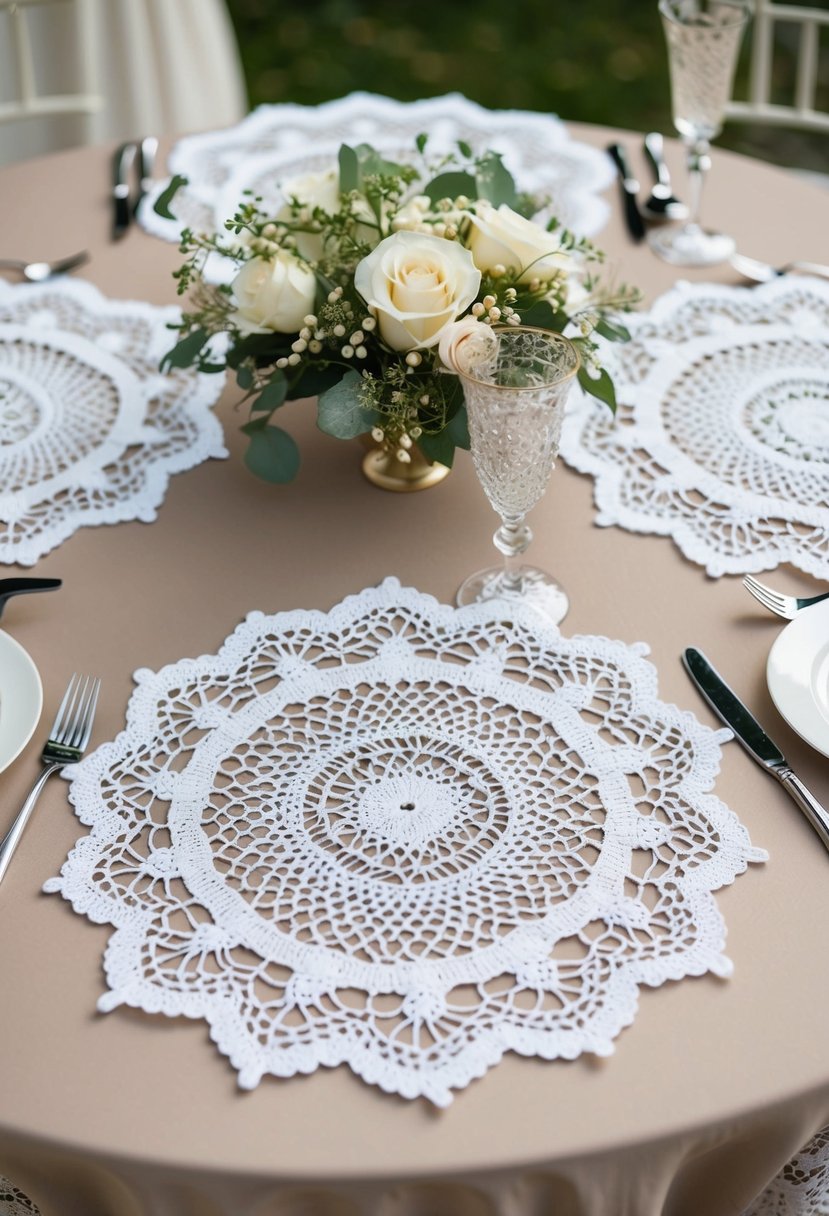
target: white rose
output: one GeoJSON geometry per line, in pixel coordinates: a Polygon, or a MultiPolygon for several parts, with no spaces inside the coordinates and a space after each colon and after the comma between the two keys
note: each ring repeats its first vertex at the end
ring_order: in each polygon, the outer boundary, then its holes
{"type": "Polygon", "coordinates": [[[470,225],[466,243],[472,253],[475,264],[481,271],[490,272],[498,265],[521,271],[518,281],[524,283],[536,278],[543,280],[549,279],[569,269],[571,261],[569,254],[561,251],[558,237],[522,216],[504,204],[496,209],[484,201],[475,203],[476,213],[469,215],[470,225]]]}
{"type": "Polygon", "coordinates": [[[439,340],[439,356],[444,365],[455,373],[464,370],[474,362],[479,363],[491,358],[497,353],[498,339],[490,326],[474,317],[467,316],[445,327],[439,340]]]}
{"type": "Polygon", "coordinates": [[[355,269],[355,286],[378,323],[381,337],[393,349],[403,351],[434,346],[439,340],[443,329],[465,311],[475,299],[480,285],[481,277],[469,251],[456,242],[424,234],[401,231],[384,239],[355,269]]]}
{"type": "Polygon", "coordinates": [[[272,260],[256,258],[247,261],[232,283],[232,292],[238,308],[232,318],[238,329],[246,333],[274,331],[280,333],[296,333],[302,327],[305,316],[313,311],[317,287],[316,277],[307,265],[284,250],[278,250],[272,260]]]}
{"type": "MultiPolygon", "coordinates": [[[[327,215],[335,214],[340,208],[339,171],[335,167],[324,171],[301,174],[281,184],[281,191],[287,200],[295,200],[310,212],[319,207],[327,215]]],[[[311,261],[316,261],[322,256],[323,242],[320,234],[296,232],[294,236],[297,249],[302,256],[311,261]]],[[[276,219],[288,223],[295,218],[290,203],[286,201],[277,214],[276,219]]]]}
{"type": "MultiPolygon", "coordinates": [[[[310,214],[315,208],[319,208],[327,215],[335,215],[341,208],[339,169],[333,167],[327,170],[299,175],[283,183],[280,189],[287,200],[294,200],[310,214]]],[[[352,213],[359,222],[354,231],[357,239],[370,243],[376,242],[377,234],[376,219],[368,203],[361,199],[356,199],[352,204],[352,213]]],[[[301,256],[310,261],[318,261],[323,253],[323,239],[318,233],[294,232],[294,238],[297,249],[301,256]]],[[[293,212],[290,203],[286,201],[277,214],[277,220],[288,223],[297,218],[293,212]]]]}

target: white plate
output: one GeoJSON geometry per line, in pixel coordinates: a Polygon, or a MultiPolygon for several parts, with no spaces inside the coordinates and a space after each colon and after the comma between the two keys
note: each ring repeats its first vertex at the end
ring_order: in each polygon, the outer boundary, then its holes
{"type": "Polygon", "coordinates": [[[43,698],[40,677],[34,662],[25,650],[8,634],[0,631],[0,771],[4,770],[18,755],[31,737],[40,718],[43,698]]]}
{"type": "Polygon", "coordinates": [[[792,728],[812,746],[829,757],[829,600],[802,611],[782,630],[771,649],[767,663],[767,683],[773,700],[779,712],[792,728]]]}

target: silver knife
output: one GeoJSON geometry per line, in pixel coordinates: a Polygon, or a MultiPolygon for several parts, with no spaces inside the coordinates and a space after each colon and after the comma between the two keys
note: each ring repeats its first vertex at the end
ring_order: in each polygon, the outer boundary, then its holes
{"type": "Polygon", "coordinates": [[[825,846],[829,851],[829,813],[800,780],[788,764],[783,754],[746,707],[700,651],[694,648],[687,648],[682,655],[682,661],[688,673],[711,708],[733,732],[737,740],[756,762],[779,781],[805,815],[825,846]]]}
{"type": "Polygon", "coordinates": [[[629,233],[634,241],[639,242],[645,238],[645,225],[637,203],[637,196],[640,188],[640,184],[633,174],[631,167],[624,149],[620,144],[615,143],[608,146],[607,150],[616,164],[619,171],[626,221],[629,233]]]}
{"type": "Polygon", "coordinates": [[[130,191],[130,177],[138,150],[137,145],[133,142],[127,142],[118,147],[113,156],[113,187],[112,191],[113,211],[112,240],[118,240],[125,234],[131,222],[130,191]]]}

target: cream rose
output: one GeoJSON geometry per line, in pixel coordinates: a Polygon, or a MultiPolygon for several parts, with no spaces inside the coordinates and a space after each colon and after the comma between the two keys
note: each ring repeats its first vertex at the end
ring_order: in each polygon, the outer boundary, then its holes
{"type": "Polygon", "coordinates": [[[355,269],[355,286],[378,323],[381,338],[393,349],[404,351],[435,346],[445,326],[457,319],[474,301],[480,285],[481,276],[469,251],[454,241],[419,233],[401,231],[384,239],[355,269]]]}
{"type": "Polygon", "coordinates": [[[279,249],[271,260],[256,258],[247,261],[232,283],[232,292],[238,308],[232,318],[242,332],[261,332],[296,333],[302,327],[305,316],[312,312],[317,288],[316,277],[307,265],[286,251],[279,249]]]}
{"type": "Polygon", "coordinates": [[[476,214],[469,214],[470,226],[466,243],[472,254],[475,264],[481,271],[490,272],[499,265],[520,271],[519,282],[526,283],[535,278],[546,280],[570,268],[570,256],[561,250],[558,237],[522,216],[504,204],[496,208],[482,200],[475,204],[476,214]]]}
{"type": "MultiPolygon", "coordinates": [[[[295,200],[310,212],[319,207],[327,215],[334,215],[340,207],[339,180],[338,169],[332,168],[321,172],[311,172],[295,177],[281,184],[281,191],[287,200],[295,200]]],[[[321,236],[315,233],[295,232],[294,237],[297,249],[302,256],[309,260],[316,261],[322,256],[323,244],[321,236]]],[[[284,222],[290,222],[294,217],[290,204],[286,202],[280,209],[276,218],[284,222]]]]}
{"type": "Polygon", "coordinates": [[[439,342],[438,348],[440,359],[447,368],[456,373],[466,370],[476,363],[479,364],[496,355],[499,340],[490,326],[474,317],[467,316],[444,327],[439,342]]]}

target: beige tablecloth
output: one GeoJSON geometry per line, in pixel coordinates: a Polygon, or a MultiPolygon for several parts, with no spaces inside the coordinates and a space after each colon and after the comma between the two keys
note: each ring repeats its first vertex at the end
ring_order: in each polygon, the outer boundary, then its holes
{"type": "MultiPolygon", "coordinates": [[[[642,992],[640,1013],[610,1059],[552,1063],[509,1056],[442,1112],[369,1089],[344,1068],[238,1091],[234,1072],[209,1043],[203,1022],[169,1021],[127,1009],[96,1015],[108,929],[92,925],[40,889],[81,833],[59,779],[48,787],[0,892],[0,1167],[51,1216],[263,1216],[267,1213],[504,1216],[734,1216],[829,1117],[829,1055],[823,1022],[829,1003],[829,858],[783,792],[730,744],[717,788],[772,858],[718,895],[736,973],[728,982],[709,976],[642,992]]],[[[65,579],[61,593],[14,602],[2,623],[30,651],[44,676],[47,718],[72,669],[100,671],[105,681],[94,739],[110,739],[121,727],[134,669],[212,651],[250,609],[323,608],[390,573],[449,602],[464,574],[490,560],[493,519],[466,456],[441,486],[412,496],[383,494],[361,478],[359,449],[319,434],[308,402],[286,406],[283,422],[300,441],[305,462],[295,485],[274,489],[250,477],[240,461],[233,388],[219,406],[235,458],[174,477],[157,522],[83,530],[38,565],[37,572],[65,579]]],[[[775,714],[764,681],[765,657],[781,624],[755,607],[734,577],[712,582],[667,540],[593,526],[590,481],[560,466],[535,516],[534,558],[560,576],[573,601],[564,629],[649,642],[664,697],[712,721],[680,668],[678,653],[688,643],[703,647],[772,729],[819,797],[829,800],[826,763],[797,739],[775,714]]],[[[119,245],[109,244],[108,149],[87,149],[0,171],[1,253],[41,259],[88,247],[94,255],[85,275],[111,296],[173,302],[176,250],[135,230],[119,245]]],[[[718,152],[705,201],[709,219],[739,236],[744,251],[780,262],[797,257],[829,261],[826,194],[781,171],[718,152]]],[[[640,283],[650,299],[674,283],[677,273],[627,241],[616,206],[603,242],[620,277],[640,283]]],[[[2,778],[2,825],[19,804],[36,769],[36,743],[2,778]]],[[[773,579],[782,589],[809,591],[808,580],[784,568],[773,579]]],[[[574,134],[601,147],[612,132],[576,127],[574,134]]],[[[736,282],[725,270],[707,276],[736,282]]]]}

